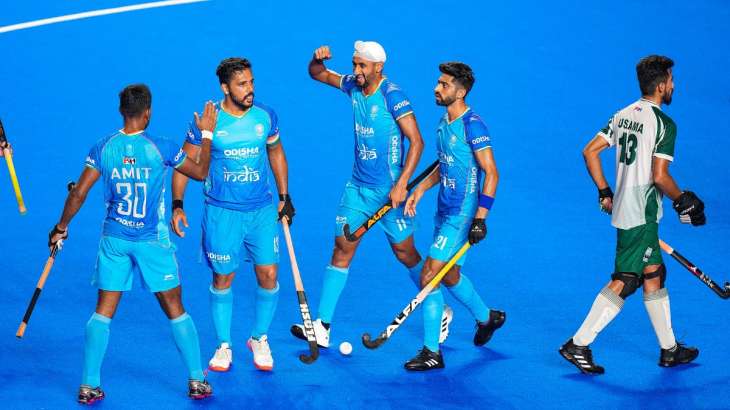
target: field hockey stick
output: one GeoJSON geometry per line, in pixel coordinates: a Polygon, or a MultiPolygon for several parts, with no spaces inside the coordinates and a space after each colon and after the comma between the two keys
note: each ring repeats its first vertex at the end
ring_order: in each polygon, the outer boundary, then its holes
{"type": "Polygon", "coordinates": [[[3,152],[7,165],[12,184],[15,194],[20,214],[24,215],[27,211],[22,195],[16,173],[12,157],[12,153],[8,147],[8,142],[1,119],[0,122],[0,143],[3,147],[3,152]]]}
{"type": "MultiPolygon", "coordinates": [[[[392,209],[392,202],[390,200],[379,209],[371,216],[359,227],[354,232],[350,232],[349,224],[345,224],[343,228],[344,235],[348,241],[353,242],[357,241],[391,209],[392,209]]],[[[406,186],[406,191],[409,191],[419,184],[424,179],[434,171],[440,162],[438,160],[433,163],[406,186]]]]}
{"type": "Polygon", "coordinates": [[[407,318],[423,301],[436,286],[438,286],[442,279],[470,247],[470,243],[467,241],[448,262],[438,273],[396,317],[376,339],[372,341],[370,333],[364,333],[362,336],[362,341],[365,346],[370,349],[377,348],[390,338],[393,334],[407,318]]]}
{"type": "Polygon", "coordinates": [[[726,282],[724,288],[721,287],[695,265],[674,249],[669,245],[660,239],[659,242],[660,246],[665,252],[671,256],[713,291],[722,299],[726,299],[730,298],[730,282],[726,282]]]}
{"type": "MultiPolygon", "coordinates": [[[[63,240],[59,240],[50,251],[50,255],[45,264],[41,275],[38,281],[34,292],[21,322],[17,330],[16,335],[18,339],[23,337],[28,323],[30,319],[37,301],[42,291],[48,276],[54,263],[57,252],[61,249],[63,240]]],[[[75,185],[74,181],[67,184],[68,191],[71,191],[75,185]]]]}
{"type": "Polygon", "coordinates": [[[316,361],[319,355],[319,348],[316,339],[314,328],[309,309],[295,254],[288,223],[286,217],[282,217],[281,221],[290,259],[293,276],[299,304],[300,311],[303,321],[304,333],[308,342],[310,351],[310,355],[302,354],[298,357],[304,364],[311,364],[316,361]]]}

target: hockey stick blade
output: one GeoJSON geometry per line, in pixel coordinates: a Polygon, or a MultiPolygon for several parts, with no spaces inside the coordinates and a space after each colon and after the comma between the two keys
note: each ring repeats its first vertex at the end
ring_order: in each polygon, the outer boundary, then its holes
{"type": "Polygon", "coordinates": [[[371,335],[367,332],[362,335],[362,342],[365,347],[369,349],[375,349],[382,345],[386,339],[381,335],[376,338],[377,339],[372,340],[371,335]]]}
{"type": "Polygon", "coordinates": [[[723,289],[698,267],[677,251],[660,239],[659,242],[661,248],[696,277],[722,299],[726,299],[730,298],[730,282],[726,282],[723,289]]]}

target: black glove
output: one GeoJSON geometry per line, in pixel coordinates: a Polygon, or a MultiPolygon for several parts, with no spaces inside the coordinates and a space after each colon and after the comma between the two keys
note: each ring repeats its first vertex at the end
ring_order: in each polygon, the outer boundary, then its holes
{"type": "Polygon", "coordinates": [[[692,191],[684,191],[673,203],[673,208],[678,214],[679,218],[682,223],[690,223],[694,226],[704,225],[706,222],[706,218],[704,212],[704,204],[692,191]]]}
{"type": "Polygon", "coordinates": [[[604,199],[609,198],[613,201],[614,194],[613,193],[609,185],[605,188],[601,189],[598,190],[599,202],[599,206],[602,211],[611,214],[611,211],[608,210],[603,207],[602,203],[604,199]]]}
{"type": "Polygon", "coordinates": [[[68,228],[64,231],[59,229],[55,224],[48,236],[48,247],[52,247],[56,246],[59,242],[68,238],[68,228]],[[53,237],[58,234],[63,234],[63,235],[60,239],[55,242],[52,241],[53,237]]]}
{"type": "Polygon", "coordinates": [[[474,218],[472,222],[468,236],[469,243],[473,245],[476,244],[485,238],[487,234],[487,229],[484,218],[474,218]]]}
{"type": "Polygon", "coordinates": [[[280,194],[279,199],[284,202],[284,206],[282,208],[279,212],[279,216],[278,220],[281,220],[283,216],[286,216],[288,221],[287,221],[290,227],[293,223],[293,218],[295,215],[295,209],[292,203],[291,198],[289,194],[280,194]]]}

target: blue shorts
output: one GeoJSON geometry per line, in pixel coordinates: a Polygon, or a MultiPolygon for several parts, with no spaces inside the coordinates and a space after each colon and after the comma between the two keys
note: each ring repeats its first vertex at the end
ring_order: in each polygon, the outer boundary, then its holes
{"type": "MultiPolygon", "coordinates": [[[[442,262],[448,262],[458,251],[468,239],[468,234],[471,226],[472,218],[459,215],[441,215],[437,214],[434,219],[434,230],[433,243],[429,250],[429,257],[442,262]]],[[[462,267],[466,259],[466,252],[456,263],[456,264],[462,267]]]]}
{"type": "Polygon", "coordinates": [[[102,236],[99,247],[95,272],[91,283],[102,290],[113,291],[128,291],[132,288],[134,272],[138,272],[141,277],[143,286],[153,292],[165,291],[180,286],[177,261],[175,255],[176,246],[168,239],[156,241],[131,241],[109,236],[102,236]]]}
{"type": "MultiPolygon", "coordinates": [[[[343,193],[337,213],[335,228],[335,236],[342,236],[344,225],[349,224],[350,230],[354,231],[386,203],[389,201],[390,188],[371,188],[359,186],[348,182],[343,193]]],[[[414,219],[404,215],[404,204],[388,212],[379,220],[378,224],[385,232],[390,244],[396,244],[403,241],[414,233],[414,219]]]]}
{"type": "Polygon", "coordinates": [[[250,261],[255,265],[270,265],[279,263],[278,224],[278,213],[274,203],[256,210],[247,212],[228,209],[212,205],[205,204],[202,227],[203,233],[203,250],[209,266],[216,274],[229,274],[236,271],[239,265],[240,252],[243,247],[246,252],[246,261],[250,261]]]}

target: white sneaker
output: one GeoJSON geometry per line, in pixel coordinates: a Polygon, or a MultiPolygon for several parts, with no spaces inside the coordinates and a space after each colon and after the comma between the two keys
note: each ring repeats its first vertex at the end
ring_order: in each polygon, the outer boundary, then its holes
{"type": "Polygon", "coordinates": [[[253,353],[253,361],[256,368],[263,371],[271,371],[273,368],[273,359],[269,345],[267,336],[263,335],[257,340],[253,338],[248,338],[247,345],[253,353]]]}
{"type": "Polygon", "coordinates": [[[444,305],[444,309],[442,315],[441,321],[441,325],[439,337],[439,344],[444,343],[449,335],[449,325],[453,319],[453,311],[448,305],[444,305]]]}
{"type": "MultiPolygon", "coordinates": [[[[315,334],[316,339],[318,346],[324,348],[328,348],[330,343],[330,330],[325,328],[320,318],[311,323],[313,323],[315,334]]],[[[290,329],[291,333],[296,337],[303,340],[307,340],[303,324],[295,324],[290,329]]]]}
{"type": "Polygon", "coordinates": [[[227,372],[232,364],[232,351],[229,346],[229,344],[224,342],[220,344],[220,345],[216,350],[213,357],[209,360],[209,369],[213,371],[220,372],[227,372]]]}

